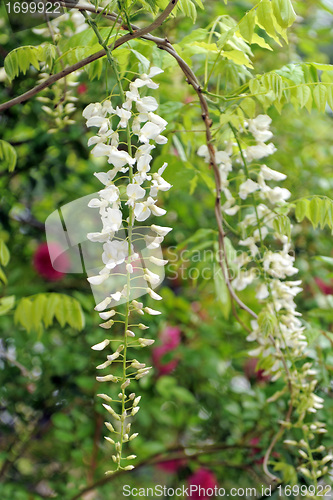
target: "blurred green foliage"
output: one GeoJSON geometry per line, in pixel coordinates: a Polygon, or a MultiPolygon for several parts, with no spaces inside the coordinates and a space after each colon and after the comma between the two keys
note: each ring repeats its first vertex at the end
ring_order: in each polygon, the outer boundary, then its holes
{"type": "MultiPolygon", "coordinates": [[[[287,395],[272,405],[266,400],[282,387],[263,378],[248,361],[246,334],[233,318],[225,284],[216,273],[213,253],[216,243],[212,173],[195,153],[205,137],[197,101],[171,56],[144,41],[135,40],[130,51],[123,47],[117,51],[121,72],[142,70],[136,52],[164,68],[165,72],[160,79],[160,113],[168,122],[168,144],[156,150],[156,167],[167,161],[166,179],[174,188],[162,198],[167,212],[164,223],[175,228],[165,239],[165,256],[170,259],[163,289],[162,320],[150,319],[151,336],[156,339],[167,325],[178,326],[182,333],[182,343],[162,361],[179,360],[174,372],[159,377],[157,366],[152,375],[139,381],[142,406],[135,420],[139,436],[130,447],[143,464],[132,473],[103,482],[106,463],[110,461],[110,445],[103,439],[105,412],[96,397],[99,388],[95,378],[95,365],[100,361],[99,354],[91,351],[90,346],[103,340],[91,292],[84,275],[66,274],[58,282],[48,281],[37,273],[32,261],[36,250],[44,240],[43,225],[49,214],[64,204],[96,191],[99,182],[91,175],[101,164],[91,158],[86,144],[88,135],[81,116],[84,107],[112,90],[116,83],[103,58],[77,76],[78,85],[70,91],[77,99],[71,125],[55,127],[54,118],[43,111],[43,103],[35,99],[13,107],[0,116],[1,141],[0,146],[0,279],[2,283],[0,305],[0,500],[26,500],[53,497],[70,500],[82,489],[99,481],[89,499],[113,499],[121,494],[123,484],[148,487],[157,484],[179,485],[186,482],[191,473],[201,465],[213,470],[223,488],[256,486],[266,483],[261,467],[262,457],[287,408],[287,395]],[[149,462],[182,457],[184,461],[177,473],[167,472],[149,462]],[[61,300],[75,307],[76,317],[60,308],[61,300]],[[58,297],[59,311],[50,309],[53,298],[58,297]],[[11,146],[17,152],[16,166],[11,146]]],[[[332,351],[333,297],[332,277],[332,236],[329,228],[313,228],[305,216],[306,208],[297,201],[293,237],[304,290],[298,306],[308,324],[309,358],[318,361],[319,394],[326,401],[318,417],[327,423],[328,432],[320,441],[329,448],[333,447],[332,351]],[[317,284],[326,282],[326,291],[317,284]]],[[[277,150],[269,166],[281,165],[288,176],[286,184],[296,200],[309,199],[310,195],[330,196],[333,186],[332,109],[321,115],[318,110],[296,110],[288,103],[281,114],[276,107],[266,105],[273,120],[274,141],[277,150]]],[[[251,46],[253,59],[242,53],[243,60],[237,62],[237,50],[218,64],[219,86],[229,92],[256,75],[250,72],[252,64],[257,74],[312,61],[322,64],[332,63],[332,13],[329,3],[311,0],[292,2],[299,17],[290,32],[287,46],[275,32],[272,40],[261,30],[262,42],[251,46]],[[268,51],[264,44],[270,44],[275,52],[268,51]]],[[[194,2],[183,1],[183,14],[173,18],[155,33],[173,40],[184,59],[190,62],[200,78],[205,79],[205,60],[211,65],[211,57],[202,41],[202,33],[219,16],[230,16],[238,21],[255,3],[245,0],[226,3],[216,1],[205,2],[205,10],[198,8],[194,27],[194,2]]],[[[66,52],[62,61],[66,66],[98,50],[91,30],[73,35],[74,30],[71,19],[62,21],[59,49],[66,52]]],[[[34,86],[38,78],[33,47],[23,74],[11,60],[11,83],[1,74],[0,100],[4,102],[34,86]]],[[[35,29],[12,33],[2,9],[0,41],[2,61],[10,51],[26,45],[37,46],[45,41],[45,36],[35,29]]],[[[285,483],[296,481],[293,471],[298,458],[281,442],[275,451],[287,464],[282,472],[285,483]]],[[[254,293],[246,289],[243,297],[251,307],[256,308],[254,293]]],[[[42,94],[57,101],[57,90],[51,87],[42,94]]],[[[151,364],[151,353],[145,349],[141,359],[151,364]]],[[[249,100],[248,106],[260,111],[259,103],[249,100]]],[[[48,63],[51,68],[56,55],[51,50],[48,63]]],[[[321,223],[319,215],[314,222],[315,226],[321,223]]]]}

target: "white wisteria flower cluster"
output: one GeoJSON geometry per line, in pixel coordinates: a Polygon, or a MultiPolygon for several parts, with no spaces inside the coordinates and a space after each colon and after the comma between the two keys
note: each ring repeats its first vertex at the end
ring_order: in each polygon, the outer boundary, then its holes
{"type": "Polygon", "coordinates": [[[110,167],[107,171],[94,173],[103,186],[97,197],[90,200],[89,207],[99,210],[101,225],[99,231],[87,234],[89,241],[102,244],[101,255],[102,267],[99,273],[87,279],[94,286],[100,286],[114,275],[122,275],[125,279],[117,290],[111,289],[95,307],[103,321],[100,326],[107,330],[119,325],[123,327],[123,337],[111,339],[111,335],[91,348],[96,351],[110,350],[104,362],[96,367],[103,372],[107,369],[108,373],[97,377],[98,382],[113,382],[120,385],[120,391],[116,400],[104,393],[98,394],[105,402],[103,406],[113,418],[114,423],[106,422],[106,427],[115,436],[104,438],[116,448],[112,457],[117,469],[131,470],[134,465],[125,465],[136,456],[123,457],[123,444],[134,439],[138,433],[131,433],[131,419],[139,410],[140,397],[133,392],[132,383],[148,374],[151,368],[135,359],[128,359],[128,347],[149,347],[155,340],[138,335],[136,331],[145,331],[149,326],[137,321],[136,316],[159,315],[160,311],[147,307],[133,297],[132,292],[141,287],[141,294],[148,293],[155,301],[163,298],[152,289],[161,281],[158,270],[168,262],[154,253],[160,246],[164,238],[172,228],[157,225],[141,226],[151,215],[162,216],[167,212],[156,204],[159,191],[167,191],[172,187],[162,176],[167,164],[163,164],[156,173],[151,171],[152,153],[157,144],[165,144],[167,140],[163,133],[167,125],[166,121],[157,114],[158,103],[153,96],[142,96],[141,91],[159,88],[152,79],[163,71],[152,66],[149,73],[141,75],[131,83],[122,104],[114,107],[110,100],[89,104],[83,112],[87,127],[97,127],[97,133],[89,139],[88,145],[93,147],[91,153],[96,157],[105,157],[110,167]],[[142,257],[136,246],[137,240],[143,241],[146,248],[152,252],[141,265],[142,257]],[[126,304],[125,314],[115,310],[113,306],[122,303],[126,304]],[[139,228],[147,228],[142,234],[134,231],[139,222],[139,228]]]}
{"type": "MultiPolygon", "coordinates": [[[[299,453],[305,463],[299,468],[303,474],[315,480],[328,471],[326,463],[331,459],[329,455],[319,460],[313,460],[312,453],[324,451],[321,449],[311,450],[309,441],[316,436],[326,432],[325,425],[319,421],[311,422],[308,417],[322,407],[323,401],[315,392],[317,382],[315,378],[316,372],[310,362],[304,362],[301,368],[297,368],[295,363],[303,358],[307,345],[305,330],[295,303],[295,298],[302,290],[302,282],[292,277],[299,272],[295,265],[295,258],[290,235],[292,226],[288,217],[290,191],[278,184],[286,179],[286,175],[257,162],[275,153],[276,149],[273,143],[266,144],[273,137],[270,130],[271,118],[266,115],[260,115],[248,121],[240,131],[234,132],[235,142],[230,139],[225,145],[225,150],[215,152],[221,179],[221,189],[226,201],[222,207],[224,217],[237,215],[238,223],[232,225],[240,230],[240,239],[238,243],[242,249],[232,263],[235,276],[231,283],[236,293],[251,285],[255,288],[256,298],[263,305],[258,318],[251,321],[252,330],[246,340],[259,344],[249,354],[260,359],[260,365],[274,382],[282,377],[285,381],[284,389],[276,393],[270,400],[274,401],[285,393],[290,392],[290,403],[295,422],[294,427],[300,427],[305,438],[298,442],[289,440],[285,442],[299,446],[299,453]],[[251,139],[251,145],[246,145],[251,139]]],[[[209,161],[207,146],[201,146],[197,153],[209,161]]],[[[287,430],[291,425],[289,416],[283,424],[287,430]]]]}

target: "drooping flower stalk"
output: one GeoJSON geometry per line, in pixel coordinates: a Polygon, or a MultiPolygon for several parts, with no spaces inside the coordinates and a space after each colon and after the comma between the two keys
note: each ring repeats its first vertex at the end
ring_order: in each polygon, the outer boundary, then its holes
{"type": "Polygon", "coordinates": [[[115,439],[105,437],[114,446],[116,451],[112,457],[116,465],[116,470],[130,470],[134,465],[123,465],[123,461],[134,459],[133,455],[123,458],[123,444],[134,439],[138,433],[131,434],[128,419],[136,414],[139,410],[140,397],[133,392],[127,393],[129,387],[133,380],[138,380],[149,373],[150,368],[135,359],[128,359],[128,347],[145,347],[152,344],[155,340],[141,337],[136,339],[135,327],[144,330],[148,327],[142,323],[131,323],[133,315],[157,315],[159,311],[144,306],[135,299],[146,292],[157,301],[162,299],[153,289],[160,283],[160,269],[168,262],[160,258],[160,246],[165,236],[171,229],[155,225],[135,227],[135,222],[144,222],[150,215],[161,216],[167,212],[156,205],[156,197],[159,191],[167,191],[172,186],[161,177],[167,164],[163,165],[157,172],[150,175],[152,157],[150,153],[155,148],[155,144],[163,144],[168,140],[161,134],[168,123],[155,113],[158,107],[156,99],[151,96],[141,96],[139,89],[155,89],[159,86],[151,79],[163,71],[153,66],[148,75],[144,74],[130,83],[129,90],[125,93],[119,78],[120,95],[123,99],[121,106],[114,108],[110,100],[106,100],[102,103],[93,103],[87,106],[83,113],[89,127],[98,127],[98,133],[89,139],[88,146],[93,145],[92,154],[96,157],[106,157],[113,168],[107,172],[94,173],[104,186],[99,192],[99,197],[91,200],[88,206],[99,209],[102,225],[101,231],[88,234],[88,239],[93,242],[103,243],[102,261],[104,266],[97,275],[91,276],[87,279],[93,286],[102,287],[105,292],[103,299],[95,308],[105,322],[99,326],[109,330],[116,322],[124,325],[123,339],[106,339],[91,348],[95,350],[102,350],[110,347],[115,340],[119,345],[98,368],[103,370],[121,363],[121,375],[110,374],[96,379],[101,382],[111,381],[120,384],[119,399],[114,401],[104,393],[99,395],[108,403],[103,405],[119,424],[116,430],[108,421],[105,426],[116,435],[115,439]],[[112,308],[119,303],[126,303],[125,315],[112,308]],[[117,411],[114,404],[120,405],[121,409],[117,411]],[[134,136],[138,145],[132,144],[134,136]],[[115,320],[120,314],[122,319],[115,320]],[[147,248],[141,247],[144,242],[147,248]],[[125,143],[127,151],[122,147],[125,143]],[[123,135],[126,141],[121,141],[123,135]],[[116,282],[117,289],[113,290],[116,282]],[[133,149],[137,150],[133,156],[133,149]]]}
{"type": "MultiPolygon", "coordinates": [[[[304,354],[307,344],[304,328],[294,301],[295,296],[302,291],[301,280],[289,280],[297,271],[290,234],[292,226],[287,216],[290,207],[287,201],[291,194],[287,189],[277,185],[273,187],[269,185],[271,181],[277,183],[286,179],[286,175],[257,162],[277,151],[272,143],[266,144],[273,136],[269,128],[272,119],[266,115],[260,115],[245,124],[245,130],[240,131],[231,125],[232,135],[227,143],[224,151],[216,151],[216,160],[219,167],[222,191],[226,200],[222,208],[223,214],[226,219],[237,214],[240,222],[231,226],[239,228],[241,234],[238,243],[246,251],[241,251],[233,262],[233,271],[236,275],[232,282],[232,286],[235,291],[241,291],[251,285],[256,285],[256,297],[263,308],[257,318],[251,321],[252,330],[247,339],[260,345],[249,354],[260,359],[260,367],[275,381],[282,377],[285,381],[285,388],[271,397],[269,401],[274,401],[289,391],[290,401],[288,412],[281,424],[281,429],[274,438],[265,456],[264,465],[266,475],[276,479],[268,470],[268,463],[273,447],[286,431],[292,427],[301,429],[304,437],[298,442],[289,439],[284,442],[298,446],[303,463],[298,470],[316,483],[318,478],[327,472],[327,462],[333,458],[329,455],[314,461],[313,452],[323,452],[322,447],[311,449],[309,442],[326,431],[324,424],[318,421],[309,422],[309,416],[321,408],[323,400],[314,393],[317,383],[315,379],[316,372],[309,362],[303,362],[301,369],[296,366],[297,361],[304,360],[304,354]],[[254,143],[248,146],[245,141],[252,136],[254,143]],[[280,249],[272,251],[272,245],[277,245],[280,249]]],[[[208,162],[209,156],[207,146],[201,146],[197,152],[208,162]]]]}

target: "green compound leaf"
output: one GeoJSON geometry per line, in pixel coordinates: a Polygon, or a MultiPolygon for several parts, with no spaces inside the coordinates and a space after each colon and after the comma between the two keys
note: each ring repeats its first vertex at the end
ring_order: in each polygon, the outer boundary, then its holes
{"type": "Polygon", "coordinates": [[[34,330],[40,335],[44,329],[50,327],[56,319],[63,328],[66,324],[79,331],[83,329],[85,324],[83,311],[79,302],[74,298],[61,294],[51,293],[49,294],[39,294],[21,299],[18,304],[15,311],[14,318],[15,323],[20,325],[28,332],[34,330]]]}
{"type": "Polygon", "coordinates": [[[323,229],[326,225],[331,229],[333,229],[333,200],[316,196],[315,196],[310,199],[304,198],[298,200],[295,204],[295,215],[298,222],[301,222],[305,217],[310,221],[314,228],[319,226],[323,229]]]}
{"type": "Polygon", "coordinates": [[[4,63],[5,70],[10,80],[12,80],[21,73],[26,74],[31,65],[39,71],[38,48],[33,46],[22,46],[24,47],[19,47],[10,52],[6,57],[4,63]]]}

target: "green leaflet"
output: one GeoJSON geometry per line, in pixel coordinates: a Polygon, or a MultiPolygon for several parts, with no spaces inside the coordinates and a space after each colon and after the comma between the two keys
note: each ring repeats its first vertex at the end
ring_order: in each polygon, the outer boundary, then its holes
{"type": "Polygon", "coordinates": [[[144,72],[148,72],[150,64],[150,61],[139,52],[133,49],[131,49],[131,51],[135,56],[138,60],[140,62],[142,71],[144,72]]]}
{"type": "Polygon", "coordinates": [[[11,310],[14,306],[15,300],[15,296],[8,296],[6,297],[2,297],[0,300],[0,316],[4,315],[11,310]]]}
{"type": "Polygon", "coordinates": [[[193,20],[193,24],[196,20],[197,14],[195,3],[190,0],[179,0],[178,4],[179,8],[185,15],[186,16],[193,20]]]}
{"type": "Polygon", "coordinates": [[[311,106],[312,104],[312,96],[310,88],[306,85],[302,85],[298,87],[296,91],[297,93],[297,97],[300,107],[302,108],[308,104],[310,99],[311,99],[311,106]]]}
{"type": "Polygon", "coordinates": [[[297,17],[292,5],[291,0],[272,0],[273,11],[277,21],[282,28],[287,28],[291,26],[294,22],[297,17]]]}
{"type": "Polygon", "coordinates": [[[239,30],[241,35],[247,42],[251,44],[253,39],[254,31],[256,24],[256,13],[253,9],[244,16],[239,25],[239,30]]]}
{"type": "Polygon", "coordinates": [[[290,240],[291,234],[291,226],[289,217],[285,215],[279,215],[274,219],[273,223],[273,227],[276,232],[281,236],[285,235],[288,236],[289,241],[290,240]]]}
{"type": "Polygon", "coordinates": [[[277,325],[277,318],[272,314],[271,314],[264,310],[259,314],[257,319],[258,323],[258,324],[263,335],[266,336],[273,335],[275,331],[275,329],[277,325]]]}
{"type": "Polygon", "coordinates": [[[5,267],[7,266],[10,259],[10,254],[8,248],[6,244],[3,240],[0,240],[0,264],[4,266],[5,267]]]}
{"type": "Polygon", "coordinates": [[[324,112],[326,107],[327,97],[327,89],[325,85],[317,84],[319,85],[316,85],[313,91],[313,97],[318,110],[319,111],[324,112]]]}
{"type": "Polygon", "coordinates": [[[279,39],[277,35],[276,36],[276,31],[274,21],[274,16],[271,2],[268,0],[263,0],[258,6],[256,11],[257,17],[257,21],[260,27],[265,30],[268,35],[272,38],[280,45],[279,39]]]}
{"type": "Polygon", "coordinates": [[[209,34],[207,30],[202,28],[200,28],[196,30],[193,30],[190,34],[185,36],[179,43],[178,46],[183,47],[187,44],[189,44],[195,41],[203,41],[207,38],[209,34]]]}
{"type": "Polygon", "coordinates": [[[77,330],[82,330],[85,324],[83,312],[81,306],[77,300],[66,295],[54,293],[48,294],[39,294],[29,297],[22,298],[18,303],[15,311],[14,318],[15,323],[21,325],[27,332],[36,331],[39,335],[43,332],[44,328],[48,328],[53,322],[56,319],[63,328],[66,324],[77,330]]]}
{"type": "Polygon", "coordinates": [[[239,50],[231,50],[229,51],[223,51],[222,53],[223,57],[225,57],[230,60],[231,60],[237,64],[242,65],[244,65],[249,68],[253,69],[253,65],[251,64],[249,59],[245,53],[239,50]]]}
{"type": "Polygon", "coordinates": [[[17,155],[15,150],[13,146],[7,142],[3,140],[0,140],[0,162],[1,166],[2,166],[10,172],[12,172],[15,168],[17,159],[17,155]]]}

